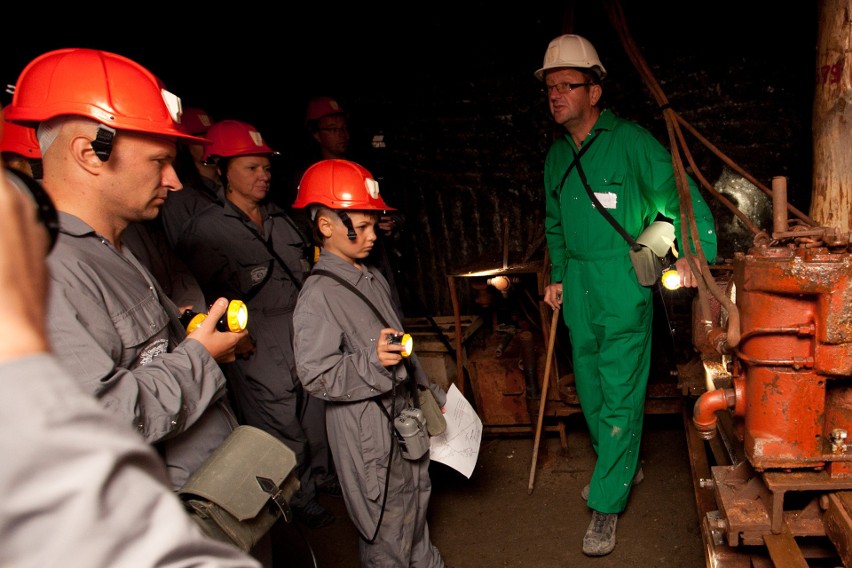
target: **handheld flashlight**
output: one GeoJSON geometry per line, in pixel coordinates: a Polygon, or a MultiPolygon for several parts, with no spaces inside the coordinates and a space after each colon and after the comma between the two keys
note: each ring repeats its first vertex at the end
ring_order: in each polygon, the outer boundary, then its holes
{"type": "MultiPolygon", "coordinates": [[[[238,332],[242,331],[246,328],[248,320],[248,310],[246,304],[239,300],[231,300],[225,313],[216,324],[217,330],[224,332],[238,332]]],[[[185,326],[187,333],[191,333],[207,318],[207,314],[202,313],[187,309],[181,314],[180,318],[181,324],[185,326]]]]}
{"type": "Polygon", "coordinates": [[[661,278],[661,283],[666,289],[674,291],[681,287],[681,280],[676,268],[673,265],[663,271],[661,278]]]}
{"type": "Polygon", "coordinates": [[[389,334],[387,337],[388,344],[397,345],[403,345],[403,351],[399,353],[404,357],[409,357],[413,351],[413,339],[410,334],[407,333],[403,334],[389,334]]]}

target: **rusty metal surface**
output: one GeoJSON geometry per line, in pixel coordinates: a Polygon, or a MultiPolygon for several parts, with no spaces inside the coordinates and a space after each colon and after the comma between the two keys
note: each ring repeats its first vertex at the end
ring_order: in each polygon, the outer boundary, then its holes
{"type": "MultiPolygon", "coordinates": [[[[744,418],[744,449],[749,460],[758,471],[782,468],[818,469],[834,462],[851,462],[844,440],[852,418],[852,385],[848,380],[852,370],[852,256],[848,253],[832,253],[824,248],[754,247],[748,255],[738,253],[734,262],[734,285],[741,326],[741,339],[735,350],[735,375],[744,378],[744,400],[737,400],[738,407],[747,408],[744,418]]],[[[852,463],[827,468],[838,477],[851,475],[852,463]]]]}
{"type": "Polygon", "coordinates": [[[787,472],[763,472],[762,477],[768,489],[774,492],[799,491],[839,491],[852,489],[852,479],[846,478],[833,478],[827,471],[812,471],[796,470],[787,472]]]}
{"type": "Polygon", "coordinates": [[[785,568],[789,566],[800,566],[801,559],[835,559],[839,555],[834,545],[852,533],[836,511],[830,521],[821,503],[825,502],[826,494],[816,491],[828,487],[837,489],[838,483],[824,472],[806,476],[801,472],[776,472],[769,474],[769,485],[765,479],[767,474],[754,471],[747,462],[734,466],[710,466],[708,459],[708,444],[698,436],[687,411],[684,415],[698,509],[708,568],[751,568],[760,566],[768,568],[785,568]],[[783,510],[785,494],[794,491],[805,491],[810,497],[801,509],[783,510]],[[829,522],[839,527],[829,541],[829,522]],[[777,513],[779,521],[777,530],[772,529],[772,515],[777,513]]]}
{"type": "Polygon", "coordinates": [[[702,532],[709,566],[724,568],[759,566],[775,567],[802,566],[801,559],[835,559],[844,542],[852,532],[841,514],[834,510],[829,518],[822,503],[839,490],[849,486],[848,481],[832,478],[828,472],[757,472],[746,462],[733,466],[708,466],[707,447],[694,431],[690,418],[685,413],[685,421],[692,434],[688,438],[694,478],[697,504],[702,522],[702,532]],[[793,495],[797,496],[795,505],[784,504],[793,495]],[[708,498],[708,491],[713,491],[713,498],[708,498]],[[836,527],[833,535],[828,529],[836,527]]]}
{"type": "MultiPolygon", "coordinates": [[[[794,352],[803,350],[814,358],[815,369],[825,375],[852,375],[852,354],[849,347],[852,342],[852,253],[833,254],[824,249],[756,248],[748,255],[737,255],[734,264],[739,306],[743,294],[768,294],[768,311],[755,312],[756,317],[771,316],[771,321],[787,321],[792,325],[812,324],[814,337],[817,343],[813,351],[809,353],[801,338],[773,336],[753,343],[749,350],[758,352],[753,356],[760,357],[761,347],[777,356],[784,353],[776,343],[780,340],[794,348],[794,352]],[[826,357],[819,354],[822,348],[830,351],[826,357]]],[[[751,325],[744,316],[742,324],[744,334],[755,329],[761,329],[760,320],[751,325]]]]}
{"type": "Polygon", "coordinates": [[[726,541],[729,546],[735,547],[741,544],[750,545],[759,545],[763,543],[763,535],[769,533],[771,529],[770,515],[772,496],[759,477],[754,476],[746,463],[738,466],[716,466],[711,468],[712,481],[714,485],[716,502],[724,520],[716,528],[724,532],[726,541]]]}

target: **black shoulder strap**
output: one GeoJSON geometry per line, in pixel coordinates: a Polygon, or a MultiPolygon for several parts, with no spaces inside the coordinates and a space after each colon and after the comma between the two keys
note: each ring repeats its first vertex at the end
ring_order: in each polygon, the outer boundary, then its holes
{"type": "Polygon", "coordinates": [[[313,269],[311,275],[317,274],[329,277],[337,281],[349,289],[363,300],[371,309],[380,321],[386,328],[391,327],[387,321],[372,302],[360,291],[339,275],[329,271],[321,269],[313,269]]]}
{"type": "MultiPolygon", "coordinates": [[[[311,275],[318,275],[330,277],[349,289],[366,303],[371,309],[383,325],[387,328],[391,327],[390,325],[378,309],[365,295],[349,282],[337,274],[326,270],[313,268],[311,275]]],[[[417,392],[416,381],[413,371],[410,366],[407,359],[403,357],[403,362],[408,372],[408,385],[412,395],[412,402],[414,406],[419,408],[419,397],[417,392]]],[[[376,397],[376,401],[390,419],[390,415],[382,404],[381,404],[376,397]]]]}
{"type": "MultiPolygon", "coordinates": [[[[556,190],[561,193],[561,189],[570,173],[575,166],[579,166],[580,159],[598,137],[600,130],[596,130],[594,136],[587,142],[583,145],[579,152],[574,151],[573,146],[571,149],[574,154],[574,158],[567,168],[556,190]]],[[[570,137],[570,135],[566,133],[566,137],[570,137]]],[[[569,148],[571,146],[569,141],[569,148]]]]}
{"type": "Polygon", "coordinates": [[[300,280],[296,278],[296,277],[287,265],[285,261],[281,258],[273,248],[271,244],[271,234],[269,240],[265,239],[260,233],[249,225],[244,223],[247,229],[266,247],[268,251],[283,269],[286,273],[289,279],[291,280],[298,290],[301,290],[302,284],[300,280]]]}
{"type": "Polygon", "coordinates": [[[641,248],[638,244],[612,216],[600,202],[588,184],[587,179],[581,165],[577,161],[577,168],[585,189],[596,208],[607,221],[612,225],[634,250],[641,248]]]}
{"type": "Polygon", "coordinates": [[[576,166],[578,174],[583,184],[584,188],[592,201],[595,207],[601,214],[634,249],[640,246],[636,242],[612,216],[600,202],[592,190],[588,182],[580,161],[581,157],[585,152],[597,138],[600,132],[598,129],[593,137],[581,148],[580,152],[574,152],[574,158],[572,162],[569,166],[560,184],[560,189],[572,168],[576,166]]]}

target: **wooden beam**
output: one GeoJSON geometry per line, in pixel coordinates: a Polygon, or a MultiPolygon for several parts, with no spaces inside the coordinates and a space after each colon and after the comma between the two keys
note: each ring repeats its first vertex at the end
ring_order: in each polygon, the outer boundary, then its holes
{"type": "Polygon", "coordinates": [[[788,526],[785,523],[780,534],[775,534],[769,533],[764,536],[764,541],[768,550],[771,559],[775,567],[792,568],[808,568],[808,564],[792,534],[788,526]]]}
{"type": "Polygon", "coordinates": [[[823,519],[826,533],[834,545],[845,566],[852,566],[852,522],[852,491],[840,491],[826,494],[827,507],[823,519]]]}

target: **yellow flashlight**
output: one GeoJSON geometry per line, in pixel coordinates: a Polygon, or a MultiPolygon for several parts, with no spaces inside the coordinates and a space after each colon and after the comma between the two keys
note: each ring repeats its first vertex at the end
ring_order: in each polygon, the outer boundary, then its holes
{"type": "Polygon", "coordinates": [[[387,340],[388,344],[403,345],[403,351],[399,353],[404,357],[409,357],[413,351],[413,339],[410,334],[406,333],[402,334],[391,334],[387,336],[387,340]]]}
{"type": "MultiPolygon", "coordinates": [[[[239,300],[231,300],[225,314],[222,317],[217,323],[216,327],[219,331],[226,332],[241,332],[246,328],[248,320],[248,310],[246,304],[239,300]]],[[[197,312],[187,309],[181,314],[180,321],[185,326],[187,333],[192,333],[207,318],[207,314],[197,312]]]]}
{"type": "Polygon", "coordinates": [[[674,291],[681,287],[681,280],[679,274],[674,266],[669,266],[663,273],[661,277],[661,283],[665,289],[674,291]]]}

